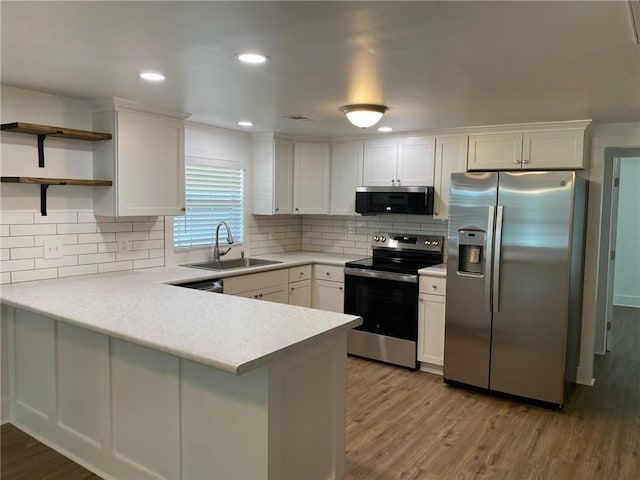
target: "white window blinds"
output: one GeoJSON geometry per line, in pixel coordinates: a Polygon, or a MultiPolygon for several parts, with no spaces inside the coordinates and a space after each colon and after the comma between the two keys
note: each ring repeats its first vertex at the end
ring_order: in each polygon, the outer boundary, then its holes
{"type": "MultiPolygon", "coordinates": [[[[244,172],[243,168],[233,168],[191,164],[186,164],[185,172],[186,215],[174,217],[174,248],[207,245],[214,244],[215,229],[219,222],[226,221],[230,226],[234,241],[239,243],[244,241],[244,213],[243,208],[244,172]]],[[[220,234],[220,243],[226,243],[226,232],[222,226],[220,234]]]]}

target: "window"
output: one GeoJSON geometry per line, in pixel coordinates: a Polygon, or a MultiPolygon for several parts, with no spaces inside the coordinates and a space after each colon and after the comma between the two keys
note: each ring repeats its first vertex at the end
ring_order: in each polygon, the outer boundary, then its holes
{"type": "MultiPolygon", "coordinates": [[[[186,212],[184,216],[176,216],[173,223],[175,248],[211,245],[214,241],[216,226],[222,221],[226,221],[231,229],[234,241],[239,243],[244,241],[244,207],[243,203],[244,187],[244,169],[190,163],[185,166],[185,182],[186,212]]],[[[226,232],[223,227],[220,236],[220,243],[226,243],[226,232]]]]}

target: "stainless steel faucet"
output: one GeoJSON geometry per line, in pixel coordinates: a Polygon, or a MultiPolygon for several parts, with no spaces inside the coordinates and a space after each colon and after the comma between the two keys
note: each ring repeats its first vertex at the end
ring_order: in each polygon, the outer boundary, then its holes
{"type": "Polygon", "coordinates": [[[233,244],[234,242],[229,225],[225,221],[221,221],[216,227],[215,238],[215,245],[213,251],[213,261],[216,262],[220,260],[220,258],[230,251],[231,249],[230,247],[223,251],[220,251],[219,246],[219,231],[221,226],[224,225],[226,229],[227,235],[227,244],[233,244]]]}

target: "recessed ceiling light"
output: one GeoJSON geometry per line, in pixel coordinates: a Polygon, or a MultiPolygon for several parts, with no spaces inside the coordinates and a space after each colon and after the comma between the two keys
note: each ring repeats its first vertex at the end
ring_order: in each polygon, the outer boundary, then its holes
{"type": "Polygon", "coordinates": [[[246,127],[250,127],[254,125],[254,123],[250,121],[239,121],[237,124],[240,126],[246,127]]]}
{"type": "Polygon", "coordinates": [[[391,127],[380,127],[379,126],[378,131],[384,133],[393,131],[393,128],[391,127]]]}
{"type": "Polygon", "coordinates": [[[257,64],[261,64],[267,62],[269,59],[269,57],[258,53],[253,53],[248,52],[244,53],[236,54],[236,58],[240,61],[244,63],[257,64]]]}
{"type": "Polygon", "coordinates": [[[144,72],[140,73],[140,78],[141,78],[148,81],[161,81],[166,79],[166,76],[160,73],[154,72],[144,72]]]}

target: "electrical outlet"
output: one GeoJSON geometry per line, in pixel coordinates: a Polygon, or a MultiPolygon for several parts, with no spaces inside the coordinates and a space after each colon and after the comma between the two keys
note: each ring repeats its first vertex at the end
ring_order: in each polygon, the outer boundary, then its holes
{"type": "Polygon", "coordinates": [[[62,240],[56,239],[49,239],[44,241],[43,246],[44,244],[44,259],[55,259],[63,257],[63,247],[62,240]]]}
{"type": "Polygon", "coordinates": [[[129,240],[128,236],[123,235],[118,237],[117,242],[117,253],[125,253],[129,252],[130,248],[129,247],[129,240]]]}

